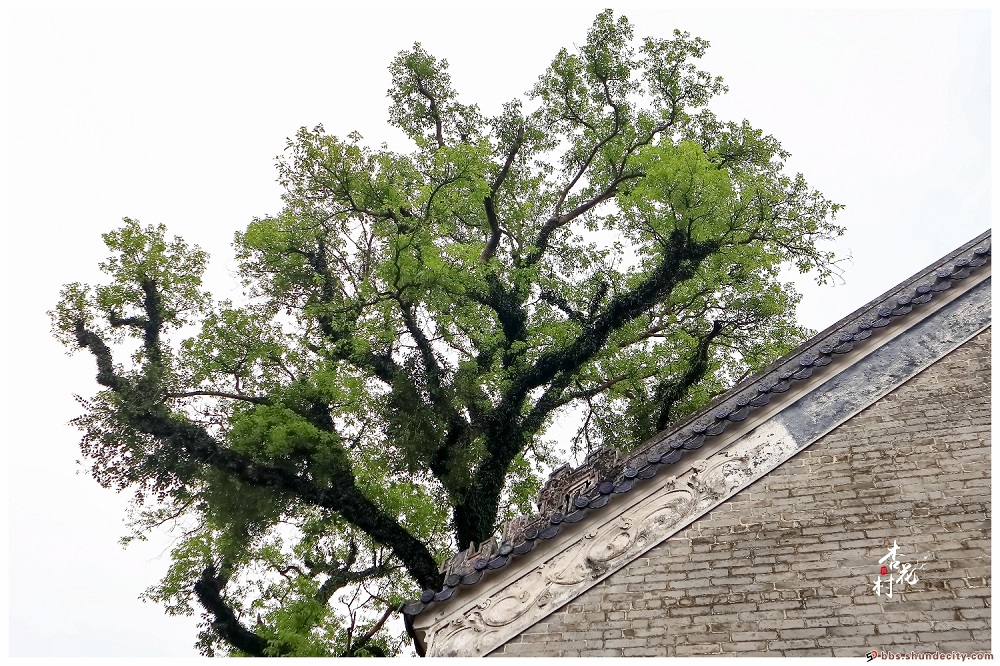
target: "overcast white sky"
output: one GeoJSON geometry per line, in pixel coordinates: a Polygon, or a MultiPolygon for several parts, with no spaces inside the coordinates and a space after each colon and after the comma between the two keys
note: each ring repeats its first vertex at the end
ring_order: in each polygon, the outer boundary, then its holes
{"type": "Polygon", "coordinates": [[[987,10],[842,10],[738,9],[744,5],[708,3],[698,12],[669,3],[595,2],[491,4],[479,10],[469,4],[360,2],[352,6],[284,2],[266,6],[244,3],[13,3],[9,16],[9,207],[5,225],[6,305],[6,445],[10,451],[9,572],[10,653],[14,656],[194,656],[195,618],[167,618],[161,608],[136,599],[168,566],[168,537],[124,550],[118,545],[127,498],[102,489],[77,466],[79,433],[65,424],[80,412],[71,394],[95,392],[93,359],[81,354],[69,358],[49,335],[46,315],[64,282],[101,280],[95,266],[106,254],[99,236],[127,216],[159,224],[212,253],[208,287],[217,297],[236,296],[229,241],[253,217],[276,212],[280,204],[273,159],[299,126],[321,123],[338,136],[358,129],[369,143],[401,146],[401,134],[386,124],[388,64],[395,53],[418,39],[432,54],[449,59],[454,84],[466,102],[477,102],[487,114],[530,87],[559,47],[581,42],[596,13],[609,4],[632,19],[638,35],[667,36],[677,27],[712,41],[703,66],[726,79],[731,91],[713,107],[722,118],[749,121],[777,137],[792,154],[789,166],[846,208],[838,218],[848,231],[835,248],[845,257],[845,285],[818,289],[802,277],[801,322],[820,330],[990,226],[990,110],[991,16],[987,10]]]}

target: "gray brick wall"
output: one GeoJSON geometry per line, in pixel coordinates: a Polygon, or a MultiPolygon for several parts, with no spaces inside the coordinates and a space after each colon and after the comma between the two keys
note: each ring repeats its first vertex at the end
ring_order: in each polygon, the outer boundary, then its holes
{"type": "Polygon", "coordinates": [[[490,656],[665,656],[710,655],[862,656],[867,650],[972,652],[990,650],[990,333],[989,328],[679,534],[655,548],[498,649],[490,656]],[[878,598],[871,589],[879,564],[895,538],[899,543],[899,560],[917,564],[929,557],[916,585],[878,598]]]}

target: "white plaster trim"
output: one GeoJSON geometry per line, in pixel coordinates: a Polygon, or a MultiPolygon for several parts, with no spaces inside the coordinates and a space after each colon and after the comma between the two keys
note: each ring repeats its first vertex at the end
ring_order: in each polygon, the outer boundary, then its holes
{"type": "Polygon", "coordinates": [[[552,555],[500,589],[477,597],[477,601],[454,611],[426,631],[424,638],[428,656],[482,656],[520,633],[566,603],[693,522],[798,452],[800,447],[780,423],[768,423],[756,430],[718,459],[698,462],[679,477],[670,477],[655,485],[653,493],[599,525],[589,525],[582,536],[552,555]]]}

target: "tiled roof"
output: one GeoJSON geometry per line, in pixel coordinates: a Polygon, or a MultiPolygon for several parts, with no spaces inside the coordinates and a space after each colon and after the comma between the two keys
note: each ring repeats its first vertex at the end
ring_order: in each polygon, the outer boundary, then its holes
{"type": "Polygon", "coordinates": [[[787,391],[793,383],[810,377],[816,368],[838,362],[838,358],[849,357],[856,344],[907,315],[989,262],[991,254],[991,231],[986,232],[815,336],[752,377],[735,386],[702,409],[664,431],[624,459],[613,448],[593,452],[580,467],[573,469],[566,465],[555,469],[539,495],[537,515],[513,519],[505,525],[498,545],[494,539],[451,557],[443,567],[445,574],[443,590],[425,590],[419,599],[402,605],[408,631],[412,631],[412,617],[431,605],[451,599],[461,587],[475,585],[490,571],[504,567],[515,558],[530,552],[539,541],[549,540],[559,534],[563,524],[578,522],[612,502],[615,496],[631,492],[638,480],[653,478],[662,467],[677,464],[688,451],[698,450],[725,431],[730,424],[753,418],[754,411],[768,404],[775,396],[787,391]]]}

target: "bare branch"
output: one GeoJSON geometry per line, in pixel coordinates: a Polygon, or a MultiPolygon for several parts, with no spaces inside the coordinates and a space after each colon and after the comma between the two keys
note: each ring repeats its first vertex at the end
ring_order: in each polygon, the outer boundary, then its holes
{"type": "Polygon", "coordinates": [[[256,396],[218,391],[206,390],[196,390],[198,391],[174,392],[163,394],[167,398],[182,398],[200,396],[215,397],[239,400],[255,404],[266,405],[270,405],[274,403],[271,399],[261,396],[256,396]]]}
{"type": "Polygon", "coordinates": [[[390,616],[394,611],[393,607],[389,607],[384,612],[380,619],[375,623],[369,631],[355,641],[351,642],[346,650],[338,656],[342,657],[348,657],[355,656],[356,651],[365,646],[375,635],[382,627],[390,616]]]}
{"type": "Polygon", "coordinates": [[[423,84],[423,80],[416,76],[416,83],[418,92],[426,98],[429,102],[429,107],[430,113],[435,123],[435,134],[438,147],[444,147],[445,145],[443,134],[443,126],[438,104],[436,99],[426,88],[423,84]]]}
{"type": "Polygon", "coordinates": [[[640,374],[630,373],[611,378],[586,389],[582,389],[564,394],[557,404],[557,407],[565,405],[577,399],[589,399],[595,397],[622,382],[632,380],[642,380],[654,376],[658,373],[658,369],[652,369],[640,374]]]}
{"type": "Polygon", "coordinates": [[[516,131],[515,138],[509,151],[504,165],[491,186],[490,197],[495,197],[501,186],[507,177],[516,155],[523,143],[525,132],[523,126],[519,126],[516,131]]]}
{"type": "Polygon", "coordinates": [[[618,186],[625,181],[644,177],[646,173],[639,171],[624,174],[614,179],[601,193],[577,206],[567,213],[550,217],[543,225],[535,241],[535,246],[527,261],[528,266],[538,261],[544,253],[547,247],[549,238],[555,230],[565,225],[600,204],[615,196],[618,192],[618,186]]]}

